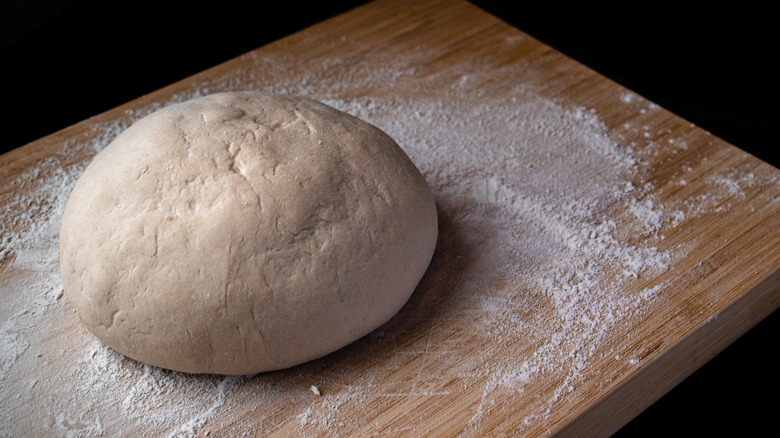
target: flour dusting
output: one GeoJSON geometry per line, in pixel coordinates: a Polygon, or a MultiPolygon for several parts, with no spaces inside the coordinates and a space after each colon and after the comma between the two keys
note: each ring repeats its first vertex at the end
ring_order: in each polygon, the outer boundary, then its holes
{"type": "MultiPolygon", "coordinates": [[[[2,297],[0,340],[0,429],[4,435],[111,436],[135,431],[140,435],[199,436],[214,430],[234,436],[300,432],[338,436],[359,433],[373,420],[353,414],[370,405],[393,423],[392,405],[407,403],[406,416],[425,418],[437,398],[456,399],[463,393],[476,394],[478,402],[467,411],[450,413],[467,425],[461,434],[476,437],[488,433],[486,417],[522,407],[524,428],[543,423],[563,406],[576,403],[579,388],[595,385],[596,363],[607,358],[635,368],[642,360],[612,351],[630,328],[664,300],[668,285],[661,279],[689,249],[669,244],[665,234],[694,217],[716,211],[751,188],[770,183],[748,173],[715,175],[705,182],[711,190],[674,205],[655,196],[655,185],[641,175],[657,148],[652,139],[667,134],[644,124],[608,127],[592,108],[563,106],[522,83],[495,91],[481,87],[479,65],[470,71],[417,74],[426,53],[387,54],[387,61],[369,65],[330,58],[293,59],[272,50],[255,59],[256,67],[205,83],[166,102],[127,112],[121,120],[94,126],[90,139],[70,142],[13,181],[14,189],[2,199],[0,252],[2,297]],[[132,122],[165,105],[220,91],[255,89],[308,96],[369,121],[393,137],[418,166],[433,189],[441,221],[441,237],[431,268],[413,297],[395,319],[367,337],[329,357],[288,371],[241,377],[185,375],[140,364],[109,350],[83,328],[63,297],[58,275],[58,236],[61,214],[71,188],[91,158],[132,122]],[[462,354],[464,345],[479,346],[478,353],[462,354]],[[420,93],[394,93],[401,86],[420,93]],[[72,162],[77,153],[89,158],[72,162]]],[[[614,99],[639,114],[660,110],[628,91],[614,99]]],[[[667,141],[682,152],[688,147],[683,138],[667,141]]],[[[686,188],[695,183],[681,177],[677,186],[686,188]]],[[[388,432],[416,434],[414,428],[393,430],[388,432]]]]}

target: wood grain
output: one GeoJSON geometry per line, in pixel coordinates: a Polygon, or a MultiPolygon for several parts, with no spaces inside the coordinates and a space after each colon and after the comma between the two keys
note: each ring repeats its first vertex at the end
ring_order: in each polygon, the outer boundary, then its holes
{"type": "MultiPolygon", "coordinates": [[[[281,436],[308,433],[316,435],[529,435],[605,435],[615,431],[780,305],[780,194],[779,171],[662,109],[637,113],[619,99],[628,91],[463,1],[433,0],[427,1],[377,1],[269,45],[6,154],[0,156],[0,203],[8,204],[11,197],[36,188],[34,183],[22,186],[12,183],[31,170],[52,171],[52,156],[60,167],[80,166],[96,152],[90,148],[64,153],[66,146],[93,139],[95,125],[129,120],[128,114],[209,87],[219,89],[274,80],[277,71],[327,67],[308,60],[331,58],[352,66],[387,70],[386,58],[376,54],[417,54],[398,58],[397,70],[409,69],[412,79],[438,77],[442,86],[419,90],[403,79],[345,83],[340,91],[342,98],[446,96],[451,83],[467,73],[473,86],[493,95],[510,94],[519,81],[533,89],[533,93],[567,108],[593,108],[612,138],[652,150],[646,165],[638,166],[633,182],[653,185],[653,200],[673,206],[712,195],[712,181],[723,175],[759,182],[713,200],[717,205],[701,215],[689,215],[675,226],[664,228],[666,248],[686,247],[685,257],[675,259],[671,269],[626,285],[626,297],[652,284],[666,284],[664,302],[650,313],[622,318],[591,358],[585,378],[573,391],[557,397],[560,381],[540,375],[523,394],[497,387],[481,358],[487,352],[521,358],[534,352],[517,337],[487,345],[467,329],[480,314],[449,312],[446,291],[457,286],[457,271],[472,267],[452,255],[469,248],[457,238],[457,209],[446,203],[442,206],[444,238],[429,272],[407,307],[387,328],[392,344],[370,338],[317,362],[267,376],[256,376],[231,395],[237,402],[230,417],[209,421],[201,432],[226,433],[261,431],[281,436]],[[323,403],[338,401],[338,415],[329,412],[330,428],[324,430],[300,419],[312,406],[307,394],[310,381],[322,381],[323,403]],[[457,354],[466,364],[448,374],[446,354],[457,354]],[[636,358],[637,366],[613,360],[616,355],[636,358]],[[249,395],[268,390],[261,406],[249,395]],[[366,388],[359,398],[349,392],[351,387],[366,388]],[[672,141],[684,141],[686,148],[672,147],[672,141]],[[281,393],[269,390],[274,386],[288,389],[281,393]],[[628,127],[649,126],[641,132],[628,127]]],[[[46,338],[53,343],[70,336],[86,336],[61,301],[56,309],[65,315],[46,338]]],[[[31,274],[11,267],[12,254],[2,266],[5,282],[31,274]]],[[[614,206],[605,209],[618,220],[625,214],[614,206]]],[[[144,430],[129,422],[123,435],[144,430]]],[[[19,311],[4,304],[3,317],[19,311]]],[[[554,314],[553,310],[538,304],[542,315],[554,314]]],[[[15,232],[27,224],[11,224],[15,232]]],[[[502,288],[499,278],[490,287],[502,288]]]]}

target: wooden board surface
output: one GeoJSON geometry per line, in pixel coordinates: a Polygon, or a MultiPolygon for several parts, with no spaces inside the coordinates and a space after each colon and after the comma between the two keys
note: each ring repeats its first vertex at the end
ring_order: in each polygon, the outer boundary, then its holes
{"type": "Polygon", "coordinates": [[[2,286],[4,420],[13,430],[39,434],[165,432],[263,432],[281,435],[432,434],[454,435],[588,433],[615,430],[778,306],[778,171],[603,78],[468,4],[448,1],[382,2],[370,4],[2,156],[3,257],[2,286]],[[112,355],[85,333],[59,293],[50,248],[56,248],[56,218],[68,188],[90,157],[126,124],[158,105],[214,91],[250,88],[306,94],[367,118],[396,137],[420,166],[437,196],[442,236],[430,271],[403,312],[378,332],[329,357],[286,371],[240,379],[177,375],[143,367],[112,355]],[[38,413],[39,423],[13,422],[22,413],[38,413]],[[540,250],[547,243],[557,252],[540,250]]]}

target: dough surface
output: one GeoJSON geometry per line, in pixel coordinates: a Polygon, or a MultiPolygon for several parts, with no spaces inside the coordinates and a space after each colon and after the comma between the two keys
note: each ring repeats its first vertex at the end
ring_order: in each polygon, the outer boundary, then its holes
{"type": "Polygon", "coordinates": [[[143,363],[189,373],[248,374],[285,368],[324,356],[360,338],[390,319],[406,302],[426,270],[437,240],[436,208],[429,187],[413,163],[389,136],[368,123],[310,99],[253,92],[218,93],[167,107],[136,122],[94,158],[73,189],[64,212],[60,237],[60,271],[65,294],[87,328],[111,348],[143,363]]]}

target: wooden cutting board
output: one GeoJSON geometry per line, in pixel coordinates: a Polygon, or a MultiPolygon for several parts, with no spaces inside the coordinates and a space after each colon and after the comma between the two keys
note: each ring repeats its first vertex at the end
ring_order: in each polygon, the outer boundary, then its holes
{"type": "Polygon", "coordinates": [[[0,157],[2,232],[0,251],[1,429],[10,435],[148,435],[399,436],[592,435],[612,433],[779,306],[780,294],[780,171],[726,143],[610,81],[469,4],[453,0],[379,1],[325,22],[8,153],[0,157]],[[230,89],[259,89],[310,96],[371,121],[394,137],[423,171],[436,196],[441,234],[431,267],[411,299],[395,318],[369,336],[325,358],[284,371],[244,377],[190,376],[147,367],[115,355],[84,330],[63,297],[56,272],[58,219],[70,188],[92,156],[131,122],[165,104],[230,89]]]}

